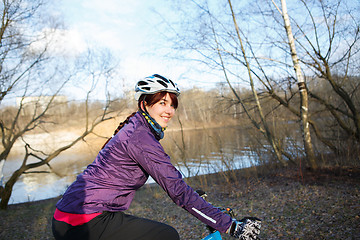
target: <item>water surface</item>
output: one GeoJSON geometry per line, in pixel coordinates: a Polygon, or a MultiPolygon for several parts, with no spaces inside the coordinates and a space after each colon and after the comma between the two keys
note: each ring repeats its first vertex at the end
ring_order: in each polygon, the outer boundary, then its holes
{"type": "MultiPolygon", "coordinates": [[[[170,156],[173,163],[185,177],[243,168],[258,164],[259,156],[252,151],[252,137],[243,129],[239,127],[227,127],[225,128],[207,129],[180,131],[168,131],[165,137],[161,142],[165,150],[170,156]]],[[[96,153],[83,155],[76,153],[72,153],[71,150],[66,153],[53,160],[51,163],[55,173],[48,173],[26,174],[22,175],[19,181],[15,184],[9,204],[40,200],[60,196],[66,189],[94,158],[96,153]]],[[[4,170],[6,169],[5,176],[15,169],[21,162],[12,160],[6,162],[4,170]]],[[[154,182],[150,177],[149,182],[154,182]]]]}

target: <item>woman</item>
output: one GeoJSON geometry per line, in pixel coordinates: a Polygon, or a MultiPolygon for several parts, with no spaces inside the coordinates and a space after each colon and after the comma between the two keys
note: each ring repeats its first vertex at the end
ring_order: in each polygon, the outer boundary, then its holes
{"type": "Polygon", "coordinates": [[[250,234],[256,237],[257,229],[251,226],[257,222],[250,218],[240,222],[232,219],[205,201],[190,187],[183,181],[180,173],[171,163],[169,157],[164,151],[159,141],[164,135],[164,131],[173,116],[178,105],[177,97],[180,93],[177,85],[165,77],[156,74],[138,82],[135,91],[135,97],[138,102],[138,112],[131,114],[124,122],[120,124],[113,137],[107,142],[94,160],[67,190],[57,204],[53,220],[53,233],[56,239],[116,239],[137,240],[148,239],[165,240],[180,239],[177,231],[172,227],[162,223],[125,214],[124,212],[129,206],[137,189],[144,185],[150,175],[166,192],[177,205],[185,209],[204,223],[222,232],[226,232],[240,239],[244,239],[245,234],[250,234]]]}

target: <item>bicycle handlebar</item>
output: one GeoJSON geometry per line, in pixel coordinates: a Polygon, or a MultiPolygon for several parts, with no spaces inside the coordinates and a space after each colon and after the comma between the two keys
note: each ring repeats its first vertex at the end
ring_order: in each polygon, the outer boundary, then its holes
{"type": "MultiPolygon", "coordinates": [[[[241,237],[241,239],[259,239],[257,236],[260,232],[261,220],[256,218],[253,219],[249,218],[245,218],[239,221],[245,220],[246,224],[248,219],[254,220],[253,221],[253,223],[244,225],[248,227],[245,227],[242,225],[241,235],[247,231],[256,232],[249,235],[245,235],[249,233],[244,234],[245,238],[241,237]],[[260,222],[254,221],[256,220],[260,221],[260,222]]],[[[222,239],[220,233],[215,229],[207,225],[207,229],[208,229],[210,233],[207,237],[203,238],[203,240],[220,240],[222,239]]],[[[224,213],[228,214],[232,219],[236,219],[235,215],[232,209],[228,207],[226,208],[217,208],[224,213]]],[[[203,190],[196,190],[197,194],[198,193],[205,201],[207,196],[206,194],[203,190]]]]}
{"type": "MultiPolygon", "coordinates": [[[[220,233],[215,229],[208,225],[206,225],[207,230],[208,228],[209,234],[204,238],[201,240],[220,240],[222,239],[220,233]]],[[[223,212],[228,214],[232,217],[230,218],[235,218],[235,215],[232,209],[230,208],[217,208],[219,209],[223,212]]],[[[201,197],[205,200],[206,200],[207,195],[203,190],[199,189],[200,190],[196,190],[196,191],[200,196],[201,197]]]]}

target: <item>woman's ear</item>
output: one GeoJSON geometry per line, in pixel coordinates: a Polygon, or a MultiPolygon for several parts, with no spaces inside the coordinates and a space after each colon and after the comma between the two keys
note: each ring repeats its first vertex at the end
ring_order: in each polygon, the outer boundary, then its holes
{"type": "Polygon", "coordinates": [[[142,111],[147,112],[145,111],[146,103],[145,101],[141,101],[140,106],[142,111]]]}

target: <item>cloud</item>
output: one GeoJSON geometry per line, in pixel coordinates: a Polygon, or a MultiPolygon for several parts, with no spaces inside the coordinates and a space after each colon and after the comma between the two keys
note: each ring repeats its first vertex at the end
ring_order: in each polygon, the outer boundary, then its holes
{"type": "Polygon", "coordinates": [[[36,35],[39,40],[33,42],[30,46],[30,52],[36,53],[42,51],[46,47],[48,52],[52,55],[59,55],[67,57],[72,57],[82,53],[87,49],[86,43],[80,34],[80,33],[74,30],[55,29],[49,28],[45,28],[36,35]]]}
{"type": "Polygon", "coordinates": [[[128,51],[129,49],[133,49],[137,50],[141,41],[145,39],[143,36],[144,32],[141,25],[141,20],[139,20],[140,12],[146,11],[146,7],[143,7],[142,1],[122,0],[123,1],[113,0],[90,0],[76,1],[64,0],[62,7],[62,10],[66,17],[67,24],[73,31],[77,31],[87,43],[92,46],[112,49],[112,51],[128,51]]]}
{"type": "Polygon", "coordinates": [[[174,79],[179,79],[179,84],[182,88],[191,87],[187,80],[193,73],[189,68],[193,70],[193,63],[189,64],[173,60],[165,59],[161,51],[156,49],[160,47],[157,38],[161,37],[158,32],[154,29],[159,21],[159,16],[150,9],[155,7],[158,12],[166,12],[169,10],[163,1],[154,0],[150,1],[146,0],[83,0],[79,1],[67,0],[62,1],[66,4],[62,7],[69,26],[73,31],[78,33],[91,46],[107,48],[120,59],[121,73],[122,77],[126,78],[127,84],[132,89],[136,81],[148,75],[159,73],[174,79]]]}

